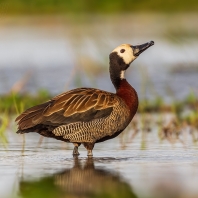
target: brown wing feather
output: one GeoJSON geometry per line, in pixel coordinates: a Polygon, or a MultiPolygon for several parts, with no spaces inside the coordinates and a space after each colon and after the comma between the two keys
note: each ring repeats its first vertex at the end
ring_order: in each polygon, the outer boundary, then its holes
{"type": "Polygon", "coordinates": [[[44,113],[46,109],[50,107],[51,103],[51,101],[48,101],[48,102],[32,107],[28,109],[17,117],[15,121],[18,122],[18,129],[22,130],[25,129],[32,127],[42,122],[43,118],[43,111],[44,113]]]}
{"type": "Polygon", "coordinates": [[[38,124],[57,126],[74,122],[84,121],[88,121],[93,119],[106,117],[111,113],[113,109],[114,95],[111,93],[95,89],[87,88],[82,88],[78,89],[75,89],[61,94],[55,97],[49,101],[40,105],[38,105],[28,109],[16,118],[19,126],[18,129],[22,130],[33,127],[38,124]]]}

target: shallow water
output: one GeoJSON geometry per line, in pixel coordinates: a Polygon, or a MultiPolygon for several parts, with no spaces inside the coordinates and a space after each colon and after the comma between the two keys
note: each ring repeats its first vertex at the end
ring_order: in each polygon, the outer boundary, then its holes
{"type": "MultiPolygon", "coordinates": [[[[8,132],[9,143],[5,149],[1,146],[0,155],[0,198],[19,197],[73,197],[144,197],[157,197],[159,198],[164,197],[185,198],[198,197],[198,190],[197,186],[198,178],[198,146],[195,142],[193,143],[191,134],[187,128],[181,132],[180,138],[173,142],[166,139],[163,140],[158,137],[158,129],[154,126],[150,132],[140,130],[137,134],[130,128],[117,138],[96,145],[93,152],[94,158],[87,158],[86,151],[82,145],[79,149],[80,153],[79,159],[72,157],[72,145],[68,143],[63,143],[59,141],[47,138],[41,139],[39,135],[31,133],[24,135],[17,135],[12,131],[8,132]]],[[[195,135],[197,139],[197,131],[195,135]]]]}
{"type": "Polygon", "coordinates": [[[108,68],[108,55],[114,48],[122,43],[140,44],[151,40],[155,40],[155,45],[150,48],[135,61],[127,72],[127,78],[137,91],[140,98],[162,96],[165,100],[170,101],[176,98],[181,100],[189,94],[192,90],[198,95],[197,89],[198,85],[197,77],[198,71],[198,58],[197,54],[198,48],[198,32],[197,23],[198,15],[183,14],[183,15],[139,15],[101,16],[93,17],[88,16],[76,21],[66,17],[32,18],[6,18],[1,21],[0,38],[0,93],[7,93],[12,89],[16,82],[21,81],[25,83],[21,90],[35,93],[40,88],[48,89],[52,94],[57,94],[63,91],[80,86],[87,87],[91,86],[109,91],[115,91],[109,79],[108,68]],[[194,36],[190,38],[191,32],[194,36]]]}

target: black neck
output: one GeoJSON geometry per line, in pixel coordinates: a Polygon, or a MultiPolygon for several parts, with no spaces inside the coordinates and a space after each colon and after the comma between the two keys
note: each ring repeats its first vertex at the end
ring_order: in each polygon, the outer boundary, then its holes
{"type": "Polygon", "coordinates": [[[122,71],[117,70],[116,71],[114,67],[110,65],[109,72],[110,70],[110,78],[116,90],[118,90],[120,85],[121,80],[120,76],[120,72],[122,71]]]}
{"type": "Polygon", "coordinates": [[[118,56],[116,52],[114,52],[110,54],[110,68],[109,66],[110,76],[111,80],[116,90],[118,90],[120,85],[120,82],[123,80],[120,78],[121,72],[122,70],[126,70],[129,66],[128,64],[125,64],[122,58],[118,56]]]}

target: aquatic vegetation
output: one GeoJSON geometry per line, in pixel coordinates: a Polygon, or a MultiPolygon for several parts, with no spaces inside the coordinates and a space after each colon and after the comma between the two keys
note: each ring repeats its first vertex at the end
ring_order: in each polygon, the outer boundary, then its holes
{"type": "Polygon", "coordinates": [[[7,113],[3,113],[5,114],[0,115],[0,143],[1,143],[5,146],[8,142],[7,138],[5,133],[9,125],[9,117],[7,113]]]}
{"type": "MultiPolygon", "coordinates": [[[[142,113],[144,112],[148,113],[165,112],[171,112],[180,115],[187,107],[188,111],[197,111],[198,105],[198,99],[196,95],[192,92],[190,92],[188,96],[183,100],[177,101],[172,101],[174,102],[168,104],[164,101],[162,97],[158,96],[154,100],[146,99],[140,100],[140,106],[139,104],[138,112],[142,113]]],[[[53,97],[48,90],[39,90],[37,94],[33,95],[26,93],[21,94],[19,93],[14,93],[4,95],[0,95],[0,112],[4,112],[5,111],[9,114],[17,114],[30,107],[46,101],[53,97]]]]}
{"type": "Polygon", "coordinates": [[[18,114],[23,111],[23,110],[40,103],[47,101],[51,96],[48,91],[44,90],[39,90],[37,94],[36,95],[32,95],[27,93],[22,94],[16,93],[12,93],[0,96],[0,112],[5,112],[5,111],[9,114],[18,114]]]}
{"type": "MultiPolygon", "coordinates": [[[[33,95],[25,94],[21,94],[23,95],[16,93],[12,93],[1,96],[0,97],[0,141],[5,147],[7,143],[8,143],[6,131],[7,131],[12,120],[13,120],[12,115],[17,115],[20,113],[25,109],[29,108],[29,107],[45,101],[49,99],[50,98],[50,94],[48,92],[44,90],[40,90],[37,95],[31,96],[33,95]]],[[[15,131],[16,129],[12,130],[15,131]]]]}
{"type": "MultiPolygon", "coordinates": [[[[190,91],[190,93],[184,100],[180,101],[172,101],[174,102],[168,104],[164,101],[162,97],[157,97],[153,100],[145,99],[140,101],[140,103],[138,111],[140,113],[159,113],[168,112],[172,113],[176,115],[179,121],[185,121],[185,119],[188,123],[195,124],[196,122],[198,111],[198,99],[194,93],[190,91]]],[[[13,93],[5,95],[1,95],[0,98],[0,112],[5,112],[9,115],[18,114],[24,110],[30,107],[46,101],[53,97],[47,90],[41,90],[35,95],[33,95],[25,93],[25,94],[13,93]]]]}

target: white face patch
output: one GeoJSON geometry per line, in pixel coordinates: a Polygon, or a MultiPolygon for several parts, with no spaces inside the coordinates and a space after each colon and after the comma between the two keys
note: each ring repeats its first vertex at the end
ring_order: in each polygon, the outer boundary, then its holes
{"type": "Polygon", "coordinates": [[[125,70],[122,70],[120,74],[120,79],[125,79],[125,70]]]}
{"type": "Polygon", "coordinates": [[[123,61],[127,64],[129,64],[134,60],[137,58],[137,57],[133,55],[133,51],[130,45],[128,44],[123,44],[119,46],[112,51],[113,52],[117,52],[117,53],[121,58],[122,56],[123,61]]]}

